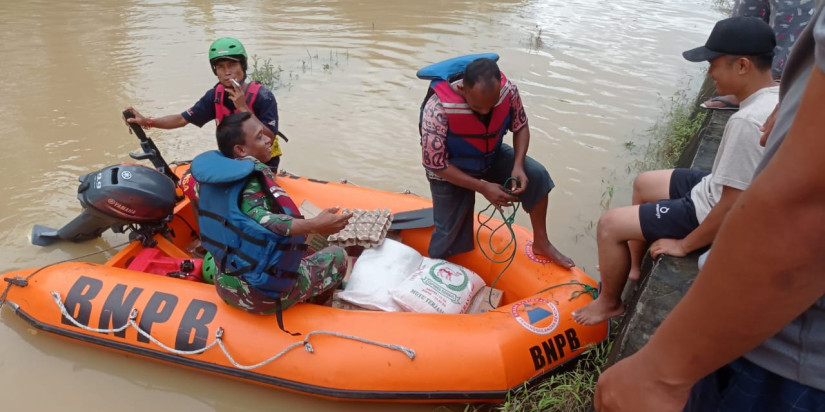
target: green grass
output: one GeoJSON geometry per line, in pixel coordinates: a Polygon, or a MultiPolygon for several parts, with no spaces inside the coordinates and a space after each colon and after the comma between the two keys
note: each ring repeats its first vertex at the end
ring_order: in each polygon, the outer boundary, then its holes
{"type": "Polygon", "coordinates": [[[259,59],[256,55],[251,56],[251,66],[249,70],[248,77],[252,80],[262,84],[271,90],[272,90],[289,85],[282,82],[282,74],[285,70],[280,66],[274,66],[269,58],[265,59],[259,59]]]}
{"type": "Polygon", "coordinates": [[[686,97],[685,92],[680,92],[670,98],[669,111],[656,122],[647,132],[650,142],[642,159],[635,162],[632,168],[639,171],[673,168],[690,140],[699,132],[707,116],[707,112],[694,110],[694,102],[686,97]]]}
{"type": "Polygon", "coordinates": [[[511,394],[501,406],[500,411],[507,412],[544,411],[555,412],[585,412],[589,410],[592,402],[598,377],[607,362],[607,357],[612,346],[612,341],[607,340],[604,342],[590,347],[580,359],[573,370],[551,376],[534,387],[522,389],[511,394]]]}
{"type": "Polygon", "coordinates": [[[300,60],[300,69],[290,70],[287,72],[281,65],[275,66],[270,58],[260,58],[256,55],[250,56],[250,66],[248,72],[248,76],[251,80],[259,82],[271,90],[275,90],[285,88],[290,88],[294,82],[298,80],[299,76],[297,72],[299,70],[304,74],[308,72],[312,72],[314,67],[319,67],[324,73],[331,73],[335,70],[341,68],[349,62],[349,50],[342,52],[330,50],[328,55],[313,54],[307,49],[307,58],[300,60]]]}
{"type": "Polygon", "coordinates": [[[437,408],[435,412],[455,412],[459,411],[468,412],[589,412],[592,402],[598,377],[605,366],[612,346],[612,338],[590,347],[582,354],[571,370],[555,374],[530,387],[525,386],[508,394],[506,401],[501,404],[467,404],[460,409],[456,406],[444,406],[437,408]]]}

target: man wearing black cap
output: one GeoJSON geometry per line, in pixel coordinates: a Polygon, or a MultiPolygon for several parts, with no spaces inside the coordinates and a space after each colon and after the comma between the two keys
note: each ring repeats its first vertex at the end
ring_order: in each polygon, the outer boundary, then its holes
{"type": "Polygon", "coordinates": [[[597,324],[625,312],[621,294],[628,277],[637,280],[646,243],[650,245],[650,253],[655,258],[662,254],[682,256],[709,245],[713,240],[725,216],[739,195],[750,183],[755,169],[762,157],[763,149],[759,144],[761,135],[760,128],[777,104],[778,88],[770,75],[775,42],[774,31],[761,19],[749,17],[734,17],[717,22],[705,45],[682,53],[687,60],[696,62],[709,61],[708,74],[714,81],[717,91],[722,94],[733,94],[742,102],[741,109],[728,120],[716,156],[711,173],[690,169],[674,169],[650,171],[640,174],[634,182],[633,205],[609,210],[601,217],[597,229],[597,241],[602,284],[602,291],[595,301],[573,313],[574,320],[585,325],[597,324]]]}
{"type": "Polygon", "coordinates": [[[728,215],[705,265],[685,296],[662,323],[646,345],[633,355],[611,366],[600,376],[594,400],[594,408],[600,412],[706,412],[787,412],[822,411],[825,406],[825,212],[825,142],[823,138],[825,91],[825,2],[817,1],[811,22],[797,41],[783,74],[780,88],[781,100],[775,119],[769,127],[765,155],[757,170],[753,183],[741,196],[728,215]]]}

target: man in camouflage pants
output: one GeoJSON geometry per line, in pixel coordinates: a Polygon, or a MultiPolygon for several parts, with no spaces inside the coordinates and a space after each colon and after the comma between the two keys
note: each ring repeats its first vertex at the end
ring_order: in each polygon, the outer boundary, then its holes
{"type": "MultiPolygon", "coordinates": [[[[299,276],[291,291],[281,297],[281,305],[285,309],[295,304],[332,291],[338,286],[346,272],[346,253],[340,247],[330,246],[303,259],[299,269],[299,276]]],[[[275,313],[276,304],[275,300],[257,290],[240,277],[219,273],[216,278],[215,283],[219,296],[230,305],[240,308],[252,313],[267,314],[275,313]]]]}
{"type": "MultiPolygon", "coordinates": [[[[218,145],[224,156],[237,159],[254,160],[257,173],[250,178],[244,186],[239,205],[241,211],[265,228],[280,236],[304,235],[311,233],[330,234],[338,232],[346,226],[351,214],[337,214],[338,208],[325,209],[315,217],[307,219],[294,218],[287,213],[279,213],[272,196],[266,192],[271,192],[278,196],[289,196],[275,182],[274,172],[265,164],[271,154],[272,139],[262,133],[260,124],[252,120],[248,113],[240,113],[227,116],[218,128],[218,145]]],[[[347,270],[347,254],[342,247],[330,246],[303,258],[297,271],[298,275],[292,289],[281,295],[280,302],[283,309],[318,296],[322,298],[328,296],[340,284],[347,270]]],[[[215,280],[216,289],[220,297],[229,304],[252,313],[267,314],[276,312],[277,300],[250,284],[242,277],[219,272],[215,280]]]]}

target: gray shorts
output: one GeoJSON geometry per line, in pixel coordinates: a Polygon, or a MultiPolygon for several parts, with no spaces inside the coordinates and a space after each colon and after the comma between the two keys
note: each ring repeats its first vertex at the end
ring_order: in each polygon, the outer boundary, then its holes
{"type": "MultiPolygon", "coordinates": [[[[444,258],[472,250],[474,246],[474,224],[473,219],[475,192],[452,184],[446,181],[430,179],[430,185],[433,202],[435,228],[430,243],[428,253],[431,258],[444,258]]],[[[528,156],[525,159],[525,172],[529,181],[526,190],[518,197],[525,211],[530,212],[553,188],[554,184],[547,170],[538,162],[528,156]]],[[[479,177],[485,181],[503,184],[510,176],[514,163],[514,150],[510,145],[503,144],[489,170],[479,177]]]]}

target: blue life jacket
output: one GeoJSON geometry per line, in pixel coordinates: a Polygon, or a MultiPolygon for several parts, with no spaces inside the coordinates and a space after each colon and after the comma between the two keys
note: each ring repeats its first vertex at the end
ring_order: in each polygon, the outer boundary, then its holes
{"type": "Polygon", "coordinates": [[[420,108],[419,127],[420,134],[424,108],[432,94],[437,94],[444,108],[448,121],[448,129],[445,143],[450,163],[469,174],[478,176],[487,170],[492,164],[512,121],[510,88],[508,79],[501,73],[501,90],[499,99],[489,115],[489,122],[485,124],[469,107],[464,98],[452,89],[450,84],[460,78],[467,64],[479,58],[488,58],[498,61],[499,55],[492,53],[456,57],[420,69],[416,74],[420,79],[431,80],[428,91],[420,108]]]}
{"type": "Polygon", "coordinates": [[[306,235],[280,236],[269,230],[241,211],[239,204],[242,191],[249,178],[257,175],[262,177],[268,188],[267,193],[276,213],[284,213],[298,218],[302,217],[294,203],[281,188],[254,168],[254,161],[229,159],[217,151],[210,151],[197,156],[192,162],[190,169],[199,186],[199,222],[202,244],[214,257],[221,270],[232,276],[242,276],[249,284],[270,297],[278,299],[294,285],[305,245],[306,235]]]}

